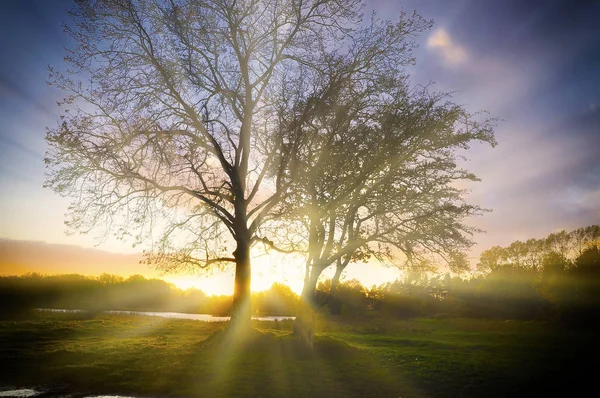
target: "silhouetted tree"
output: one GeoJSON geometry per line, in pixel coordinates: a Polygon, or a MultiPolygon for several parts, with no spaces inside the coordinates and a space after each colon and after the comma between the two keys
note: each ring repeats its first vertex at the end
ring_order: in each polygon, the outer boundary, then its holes
{"type": "Polygon", "coordinates": [[[48,132],[47,185],[59,193],[74,198],[68,217],[68,225],[72,230],[86,231],[97,227],[121,237],[133,235],[136,243],[145,243],[152,234],[158,234],[148,253],[148,262],[168,271],[188,266],[206,268],[235,262],[234,320],[248,324],[250,317],[250,247],[257,242],[270,243],[260,233],[260,226],[271,211],[285,196],[286,186],[275,171],[271,176],[267,172],[285,165],[281,150],[285,142],[272,132],[286,87],[295,85],[298,80],[311,78],[304,70],[322,71],[326,53],[337,57],[338,39],[360,33],[359,0],[261,0],[241,1],[219,0],[78,0],[71,12],[74,23],[66,29],[76,44],[65,59],[71,65],[65,73],[51,68],[51,83],[69,94],[62,104],[67,107],[58,127],[48,132]]]}
{"type": "Polygon", "coordinates": [[[524,242],[516,241],[505,247],[495,246],[482,252],[477,267],[480,272],[489,273],[500,267],[514,267],[543,272],[546,268],[545,262],[558,261],[558,255],[566,261],[571,261],[590,247],[598,246],[600,241],[600,227],[596,225],[577,229],[569,232],[565,231],[550,234],[544,239],[530,239],[524,242]]]}
{"type": "Polygon", "coordinates": [[[572,295],[571,302],[575,304],[575,311],[570,311],[570,315],[576,318],[578,322],[600,324],[598,316],[600,315],[600,248],[597,244],[586,249],[575,259],[573,268],[571,272],[574,282],[570,285],[573,287],[569,291],[572,295]]]}
{"type": "Polygon", "coordinates": [[[298,295],[291,290],[289,286],[281,283],[275,283],[266,291],[253,294],[253,299],[257,301],[255,305],[256,309],[259,314],[282,315],[295,315],[298,308],[298,295]]]}
{"type": "Polygon", "coordinates": [[[402,15],[400,22],[394,25],[376,19],[347,42],[348,52],[330,58],[327,71],[317,80],[318,85],[299,93],[294,106],[283,110],[280,129],[287,142],[290,160],[282,178],[290,181],[292,194],[286,207],[307,230],[306,278],[302,297],[312,304],[318,278],[326,268],[335,265],[336,272],[331,285],[333,292],[342,271],[351,262],[368,261],[371,257],[387,263],[397,262],[399,258],[415,260],[434,252],[452,264],[463,268],[467,263],[459,252],[472,244],[470,236],[474,229],[464,224],[465,218],[481,213],[482,208],[465,203],[463,190],[457,188],[457,181],[476,181],[475,176],[458,165],[464,150],[475,141],[494,143],[492,120],[479,118],[453,102],[447,94],[434,93],[428,88],[412,88],[403,66],[413,62],[412,51],[415,36],[431,25],[417,16],[402,15]]]}
{"type": "Polygon", "coordinates": [[[365,289],[363,290],[365,295],[370,301],[369,305],[369,309],[374,310],[378,308],[379,304],[379,303],[383,298],[383,294],[382,289],[375,285],[371,285],[373,286],[369,289],[365,289]]]}
{"type": "Polygon", "coordinates": [[[562,307],[564,306],[564,295],[567,288],[568,275],[567,272],[572,267],[572,263],[563,255],[556,252],[550,252],[543,257],[541,264],[541,268],[540,289],[543,296],[555,305],[562,307]]]}
{"type": "MultiPolygon", "coordinates": [[[[189,313],[204,313],[223,316],[231,315],[231,296],[208,296],[200,290],[194,289],[182,290],[160,279],[148,279],[140,275],[134,275],[126,279],[114,275],[104,274],[98,277],[79,275],[51,275],[28,274],[20,276],[0,276],[0,317],[21,314],[34,308],[55,308],[85,310],[93,313],[104,310],[171,311],[189,313]]],[[[287,285],[275,283],[269,290],[252,294],[253,305],[263,315],[293,315],[297,309],[299,298],[287,285]]]]}
{"type": "Polygon", "coordinates": [[[504,257],[504,249],[499,246],[494,246],[491,248],[486,250],[481,253],[479,261],[477,265],[477,269],[481,272],[488,273],[498,268],[502,265],[504,257]]]}

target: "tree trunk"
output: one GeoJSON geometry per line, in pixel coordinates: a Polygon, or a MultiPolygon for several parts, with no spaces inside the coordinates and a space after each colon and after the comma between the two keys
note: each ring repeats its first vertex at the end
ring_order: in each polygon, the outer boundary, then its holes
{"type": "Polygon", "coordinates": [[[230,324],[237,327],[250,328],[251,312],[250,302],[251,296],[251,273],[250,248],[249,239],[238,239],[236,251],[233,253],[236,260],[236,265],[234,287],[233,304],[230,324]]]}
{"type": "Polygon", "coordinates": [[[336,270],[331,282],[330,291],[327,299],[328,303],[329,311],[331,315],[341,315],[342,307],[341,303],[336,297],[336,293],[342,271],[343,271],[344,267],[337,265],[336,270]]]}
{"type": "Polygon", "coordinates": [[[305,281],[301,295],[301,298],[304,304],[310,307],[316,306],[316,287],[319,277],[323,270],[323,268],[313,266],[310,271],[309,276],[305,281]]]}
{"type": "Polygon", "coordinates": [[[314,318],[317,307],[316,287],[318,279],[324,268],[312,266],[308,278],[305,278],[305,283],[302,290],[300,307],[295,319],[293,326],[293,333],[305,340],[308,346],[312,347],[314,338],[314,318]]]}
{"type": "Polygon", "coordinates": [[[346,266],[342,266],[338,265],[337,267],[336,265],[336,270],[333,278],[331,283],[329,295],[333,297],[337,289],[341,275],[345,267],[346,266]]]}
{"type": "Polygon", "coordinates": [[[233,253],[236,263],[234,286],[233,304],[230,325],[230,327],[244,329],[249,329],[251,321],[251,264],[250,257],[251,235],[248,229],[247,206],[244,196],[245,186],[245,172],[238,167],[232,176],[232,187],[235,198],[235,217],[233,226],[235,233],[235,238],[237,245],[236,249],[233,253]]]}

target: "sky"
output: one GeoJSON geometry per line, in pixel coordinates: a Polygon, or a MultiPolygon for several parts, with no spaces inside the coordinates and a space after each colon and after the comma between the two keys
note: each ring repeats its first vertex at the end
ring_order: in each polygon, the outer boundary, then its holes
{"type": "MultiPolygon", "coordinates": [[[[494,117],[502,119],[496,130],[497,146],[475,145],[466,153],[471,160],[465,165],[483,180],[470,187],[469,201],[493,210],[469,223],[487,231],[474,237],[476,243],[470,255],[474,262],[480,252],[494,245],[507,245],[516,239],[541,238],[552,232],[600,223],[600,23],[600,1],[588,0],[553,1],[515,0],[368,0],[366,10],[375,10],[381,17],[393,19],[403,10],[410,12],[415,10],[427,19],[433,19],[434,27],[419,38],[420,47],[416,51],[417,64],[409,69],[415,84],[435,83],[434,89],[453,93],[454,99],[472,111],[486,110],[494,117]]],[[[63,94],[46,84],[48,65],[63,67],[64,47],[70,44],[60,25],[69,19],[66,10],[72,2],[64,0],[3,0],[0,10],[0,238],[67,244],[129,254],[136,252],[128,243],[109,241],[99,244],[93,235],[65,235],[63,221],[69,201],[43,188],[46,127],[55,127],[60,113],[56,104],[63,94]]],[[[363,280],[367,285],[395,277],[399,271],[358,265],[350,267],[348,274],[363,280]]],[[[265,274],[282,259],[258,259],[265,274]]],[[[287,275],[288,279],[299,280],[295,273],[287,275]]]]}

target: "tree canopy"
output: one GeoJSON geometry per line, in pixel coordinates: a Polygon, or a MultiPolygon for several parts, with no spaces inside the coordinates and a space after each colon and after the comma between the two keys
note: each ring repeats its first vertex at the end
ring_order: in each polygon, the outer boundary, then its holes
{"type": "Polygon", "coordinates": [[[565,261],[573,259],[591,247],[597,247],[600,240],[600,225],[591,225],[567,232],[566,230],[552,233],[545,238],[537,239],[532,238],[525,241],[516,240],[506,247],[496,246],[482,252],[477,267],[480,272],[488,273],[498,269],[507,267],[538,271],[544,269],[544,263],[552,259],[551,263],[559,262],[558,259],[565,261]]]}
{"type": "Polygon", "coordinates": [[[402,14],[395,23],[375,17],[363,22],[359,0],[85,0],[76,2],[66,31],[76,43],[66,57],[69,69],[51,68],[51,83],[66,91],[60,125],[48,131],[47,186],[73,199],[66,224],[72,229],[85,232],[95,228],[148,246],[147,262],[167,271],[235,264],[234,319],[249,320],[250,248],[258,242],[277,248],[277,225],[299,232],[295,240],[308,254],[307,266],[316,276],[333,262],[342,268],[350,261],[371,256],[392,258],[396,249],[413,258],[425,249],[457,258],[456,251],[469,245],[471,229],[463,223],[464,218],[482,210],[466,203],[456,181],[477,179],[458,165],[459,152],[475,140],[494,143],[491,120],[479,120],[445,95],[411,86],[403,67],[413,62],[414,38],[432,25],[417,14],[402,14]]]}
{"type": "Polygon", "coordinates": [[[405,22],[392,28],[376,21],[355,40],[349,41],[347,53],[331,59],[325,73],[310,81],[317,83],[299,93],[292,106],[283,109],[278,133],[286,143],[282,147],[283,156],[289,159],[280,179],[287,182],[291,193],[281,203],[285,222],[294,219],[306,229],[304,245],[307,251],[305,293],[314,293],[318,277],[324,269],[333,264],[337,267],[334,286],[342,270],[352,261],[366,260],[373,257],[382,261],[397,262],[399,257],[420,262],[425,253],[436,253],[454,267],[468,266],[462,251],[472,244],[470,237],[474,229],[465,224],[466,217],[480,214],[484,209],[467,203],[465,197],[466,191],[457,187],[460,181],[477,181],[477,177],[460,166],[465,151],[474,140],[495,145],[493,130],[494,120],[483,114],[472,114],[446,94],[434,92],[428,87],[412,86],[403,66],[412,62],[411,54],[415,36],[430,25],[417,16],[404,16],[405,22]]]}
{"type": "MultiPolygon", "coordinates": [[[[265,191],[265,177],[278,158],[280,143],[269,134],[278,105],[280,88],[299,78],[299,66],[318,68],[321,56],[335,47],[335,42],[360,24],[360,1],[334,0],[184,0],[162,1],[130,0],[85,0],[76,2],[67,32],[76,42],[66,58],[69,70],[51,69],[51,83],[68,92],[61,124],[46,134],[50,149],[46,159],[48,174],[46,185],[74,199],[68,217],[68,227],[85,232],[95,227],[122,237],[133,234],[137,243],[153,241],[147,260],[162,269],[173,270],[185,265],[204,267],[230,262],[236,263],[235,302],[248,302],[250,283],[250,246],[258,240],[257,230],[265,217],[286,192],[274,177],[265,191]]],[[[244,304],[244,318],[249,319],[248,305],[244,304]]]]}

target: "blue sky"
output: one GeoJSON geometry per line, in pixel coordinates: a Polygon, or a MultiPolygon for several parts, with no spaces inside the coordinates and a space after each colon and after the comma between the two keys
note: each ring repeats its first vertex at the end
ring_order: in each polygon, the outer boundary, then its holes
{"type": "MultiPolygon", "coordinates": [[[[505,245],[517,239],[544,236],[556,230],[571,229],[600,222],[600,23],[600,1],[405,0],[367,0],[367,8],[377,10],[380,16],[392,18],[403,8],[408,11],[415,9],[426,18],[435,20],[435,27],[420,38],[416,67],[410,68],[414,81],[423,84],[433,81],[437,90],[453,92],[456,100],[474,111],[484,109],[502,120],[497,129],[498,148],[475,145],[468,154],[472,160],[466,165],[484,181],[472,187],[471,201],[494,210],[471,223],[486,230],[487,234],[477,235],[473,255],[494,244],[505,245]]],[[[93,246],[93,236],[64,236],[63,215],[69,202],[43,187],[45,128],[56,124],[58,117],[57,101],[62,94],[45,84],[48,64],[62,68],[63,48],[69,44],[60,24],[68,19],[66,11],[71,1],[4,0],[0,6],[0,194],[0,237],[93,246]]],[[[110,241],[98,247],[112,251],[131,251],[128,245],[110,241]]]]}

